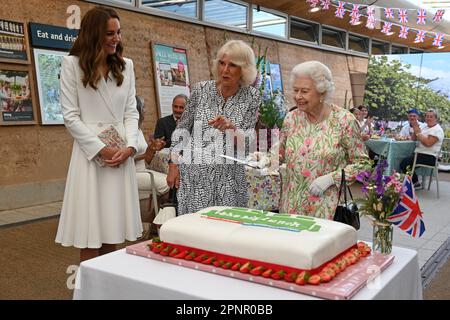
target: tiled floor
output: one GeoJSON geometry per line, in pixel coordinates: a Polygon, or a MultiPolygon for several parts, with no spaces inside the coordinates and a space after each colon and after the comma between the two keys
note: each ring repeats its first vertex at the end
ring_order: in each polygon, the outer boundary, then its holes
{"type": "MultiPolygon", "coordinates": [[[[446,181],[440,181],[440,199],[436,198],[435,184],[433,183],[430,191],[424,190],[417,191],[421,208],[424,213],[424,218],[426,229],[424,235],[420,238],[413,238],[398,228],[394,228],[394,246],[410,248],[418,251],[420,268],[426,263],[426,262],[450,236],[450,215],[449,211],[450,205],[450,182],[446,181]]],[[[43,205],[6,211],[0,211],[0,226],[19,223],[58,215],[61,209],[61,202],[56,202],[43,205]]],[[[362,217],[361,222],[361,228],[358,232],[359,239],[366,241],[372,241],[372,226],[367,218],[362,217]]]]}

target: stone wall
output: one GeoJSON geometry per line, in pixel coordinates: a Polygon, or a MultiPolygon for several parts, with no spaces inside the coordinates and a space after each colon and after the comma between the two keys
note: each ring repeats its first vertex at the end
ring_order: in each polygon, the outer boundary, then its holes
{"type": "MultiPolygon", "coordinates": [[[[136,93],[145,99],[146,109],[144,130],[147,134],[153,131],[158,115],[154,82],[153,65],[150,47],[151,41],[187,48],[190,77],[192,83],[211,78],[211,65],[217,51],[226,39],[241,39],[253,45],[256,53],[258,48],[269,48],[268,55],[270,61],[281,64],[283,83],[289,102],[289,73],[293,66],[301,62],[312,59],[322,61],[332,69],[336,85],[335,103],[343,105],[345,91],[351,96],[352,89],[350,81],[351,73],[366,73],[368,59],[338,54],[248,35],[222,30],[125,10],[117,9],[121,18],[122,38],[125,45],[125,55],[134,60],[136,77],[136,93]]],[[[63,126],[42,126],[39,122],[35,125],[19,126],[0,126],[0,210],[16,208],[61,200],[64,190],[64,184],[70,158],[72,139],[63,126]]],[[[69,5],[78,5],[81,9],[82,14],[96,5],[84,1],[66,0],[2,0],[0,6],[0,19],[64,26],[68,15],[65,11],[69,5]]],[[[38,99],[34,99],[34,107],[39,120],[38,99]]],[[[31,63],[29,70],[34,73],[34,67],[31,63]]],[[[36,83],[33,88],[36,93],[36,83]]]]}

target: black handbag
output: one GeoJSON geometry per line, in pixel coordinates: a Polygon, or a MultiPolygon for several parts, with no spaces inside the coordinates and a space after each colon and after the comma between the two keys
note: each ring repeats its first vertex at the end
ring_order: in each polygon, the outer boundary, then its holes
{"type": "Polygon", "coordinates": [[[339,190],[338,205],[336,209],[334,217],[334,221],[344,223],[353,227],[358,231],[360,227],[360,219],[357,205],[353,201],[353,199],[350,188],[347,186],[345,178],[345,172],[342,168],[342,173],[341,182],[339,190]],[[341,199],[341,194],[344,189],[344,203],[342,204],[340,203],[341,199]],[[347,202],[347,189],[350,196],[351,201],[347,202]]]}

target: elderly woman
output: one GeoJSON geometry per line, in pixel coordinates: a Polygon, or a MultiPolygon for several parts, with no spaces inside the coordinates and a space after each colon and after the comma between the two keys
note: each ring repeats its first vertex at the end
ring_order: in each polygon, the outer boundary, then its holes
{"type": "Polygon", "coordinates": [[[255,56],[252,49],[242,41],[232,40],[219,49],[213,68],[215,80],[200,82],[193,86],[192,92],[183,114],[172,136],[171,159],[167,180],[169,186],[178,188],[177,196],[178,200],[178,214],[193,213],[206,207],[219,205],[246,207],[248,201],[247,186],[243,164],[225,162],[219,154],[234,154],[236,140],[243,141],[245,130],[254,129],[257,119],[257,111],[261,101],[259,91],[250,85],[255,82],[256,74],[255,56]]]}
{"type": "MultiPolygon", "coordinates": [[[[436,158],[438,157],[444,138],[444,132],[441,126],[437,123],[438,119],[437,111],[430,109],[425,113],[425,121],[426,125],[422,126],[416,121],[413,127],[413,132],[411,136],[412,140],[418,141],[415,151],[417,154],[417,158],[416,163],[434,166],[436,162],[436,158]]],[[[414,158],[414,154],[402,160],[400,167],[403,172],[406,172],[408,167],[413,165],[414,158]]],[[[421,185],[418,181],[417,175],[414,172],[412,179],[415,187],[420,189],[421,185]]]]}
{"type": "Polygon", "coordinates": [[[295,111],[289,113],[285,119],[280,140],[280,153],[282,161],[286,163],[287,167],[283,179],[280,212],[294,214],[308,215],[326,219],[333,219],[338,202],[338,189],[341,179],[341,169],[345,169],[347,181],[353,182],[357,173],[370,168],[370,163],[363,144],[359,127],[354,116],[347,110],[339,107],[329,102],[334,89],[331,71],[323,64],[317,61],[310,61],[296,65],[291,72],[292,90],[297,107],[295,111]]]}

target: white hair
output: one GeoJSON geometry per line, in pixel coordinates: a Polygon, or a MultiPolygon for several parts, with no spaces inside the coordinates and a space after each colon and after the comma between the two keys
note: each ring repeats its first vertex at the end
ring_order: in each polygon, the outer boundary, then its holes
{"type": "Polygon", "coordinates": [[[229,56],[231,62],[240,67],[241,67],[241,85],[248,86],[254,83],[256,76],[257,72],[256,68],[255,55],[251,47],[241,40],[230,40],[221,47],[218,52],[216,58],[213,62],[212,72],[215,79],[218,79],[218,75],[219,61],[225,55],[229,56]]]}
{"type": "Polygon", "coordinates": [[[290,81],[292,86],[298,77],[305,76],[311,78],[315,84],[315,88],[320,94],[324,94],[325,101],[329,101],[333,94],[335,88],[333,80],[331,71],[327,66],[322,63],[318,61],[309,61],[302,63],[298,64],[292,69],[290,81]]]}

